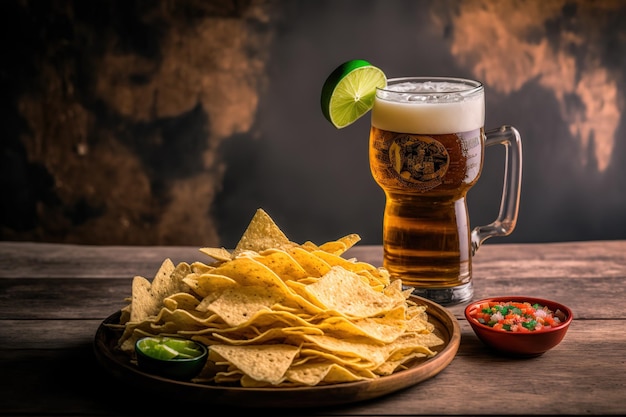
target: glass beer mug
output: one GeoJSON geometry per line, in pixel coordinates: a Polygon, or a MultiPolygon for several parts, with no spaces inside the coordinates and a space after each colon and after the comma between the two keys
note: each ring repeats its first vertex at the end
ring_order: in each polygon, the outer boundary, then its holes
{"type": "Polygon", "coordinates": [[[455,78],[431,77],[390,78],[386,87],[377,90],[372,110],[369,153],[371,171],[375,180],[384,191],[386,197],[383,224],[384,266],[393,277],[402,279],[403,285],[414,288],[413,293],[446,306],[471,300],[473,294],[472,271],[472,257],[485,240],[493,236],[507,236],[514,230],[517,220],[520,196],[522,161],[521,137],[515,128],[506,125],[486,132],[484,128],[485,112],[484,86],[478,81],[455,78]],[[471,231],[466,199],[467,192],[477,181],[482,171],[485,146],[501,144],[506,148],[504,184],[498,217],[490,225],[474,227],[471,231]]]}

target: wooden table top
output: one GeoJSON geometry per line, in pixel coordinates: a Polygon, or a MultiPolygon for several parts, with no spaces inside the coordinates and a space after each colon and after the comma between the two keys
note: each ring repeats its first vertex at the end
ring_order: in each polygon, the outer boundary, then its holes
{"type": "MultiPolygon", "coordinates": [[[[564,340],[554,349],[541,356],[529,359],[512,359],[491,354],[476,337],[463,317],[463,306],[449,307],[461,327],[461,341],[457,355],[443,371],[424,382],[376,399],[339,406],[272,410],[274,415],[393,415],[626,414],[626,241],[595,241],[588,242],[521,244],[484,244],[474,258],[475,298],[504,295],[523,295],[551,299],[567,305],[574,311],[574,320],[564,340]]],[[[215,407],[210,404],[180,404],[175,399],[147,393],[112,376],[98,363],[94,354],[94,334],[104,319],[126,305],[124,299],[130,295],[132,278],[136,275],[152,278],[165,257],[175,262],[206,260],[196,247],[109,247],[32,243],[0,242],[0,415],[78,415],[85,416],[190,415],[199,411],[209,416],[233,411],[234,407],[215,407]]],[[[379,266],[383,257],[380,246],[355,246],[346,255],[379,266]]]]}

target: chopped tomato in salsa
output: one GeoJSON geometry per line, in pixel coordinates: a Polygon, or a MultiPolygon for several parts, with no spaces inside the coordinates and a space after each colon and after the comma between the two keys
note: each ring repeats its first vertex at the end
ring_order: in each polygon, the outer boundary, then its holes
{"type": "Polygon", "coordinates": [[[527,302],[491,302],[478,305],[474,309],[470,311],[470,317],[480,323],[498,330],[509,332],[526,332],[537,331],[558,326],[565,320],[565,315],[559,310],[553,312],[545,306],[538,304],[531,304],[527,302]]]}

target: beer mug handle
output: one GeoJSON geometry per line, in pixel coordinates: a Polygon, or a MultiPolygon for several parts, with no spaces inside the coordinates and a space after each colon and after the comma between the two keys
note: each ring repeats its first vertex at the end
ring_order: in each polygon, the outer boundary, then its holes
{"type": "Polygon", "coordinates": [[[471,233],[471,239],[472,255],[474,255],[483,242],[487,239],[494,236],[505,236],[510,234],[515,228],[518,216],[522,174],[522,148],[521,137],[517,129],[511,126],[503,126],[498,128],[490,130],[485,133],[485,147],[497,144],[502,144],[505,148],[505,163],[504,180],[501,203],[497,219],[493,222],[485,226],[478,226],[473,229],[471,233]]]}

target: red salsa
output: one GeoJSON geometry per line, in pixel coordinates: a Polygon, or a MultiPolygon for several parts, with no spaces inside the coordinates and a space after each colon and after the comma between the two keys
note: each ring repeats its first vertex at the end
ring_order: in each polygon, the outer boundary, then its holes
{"type": "Polygon", "coordinates": [[[564,314],[558,309],[555,313],[545,306],[538,304],[531,304],[527,302],[490,302],[477,305],[470,312],[470,316],[473,320],[497,330],[508,332],[530,332],[559,326],[566,318],[564,314]]]}

